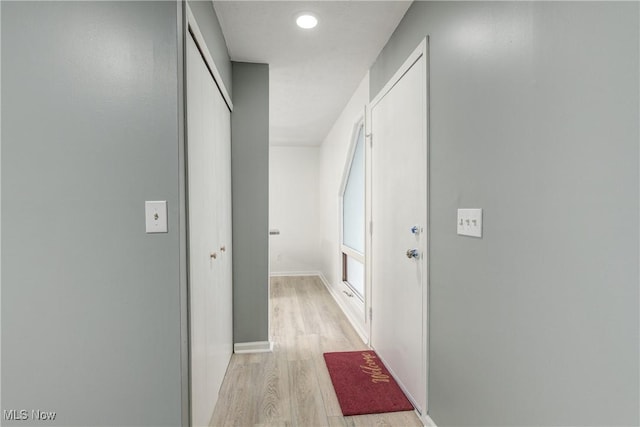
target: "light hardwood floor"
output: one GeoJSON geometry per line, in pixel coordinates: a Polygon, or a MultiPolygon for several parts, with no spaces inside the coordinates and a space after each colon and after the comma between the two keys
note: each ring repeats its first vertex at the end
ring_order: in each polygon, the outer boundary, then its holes
{"type": "Polygon", "coordinates": [[[343,417],[322,355],[329,351],[350,351],[367,349],[318,277],[273,277],[271,281],[270,304],[271,339],[275,342],[273,353],[233,354],[221,388],[218,401],[211,422],[211,426],[407,426],[423,426],[413,411],[359,416],[343,417]]]}

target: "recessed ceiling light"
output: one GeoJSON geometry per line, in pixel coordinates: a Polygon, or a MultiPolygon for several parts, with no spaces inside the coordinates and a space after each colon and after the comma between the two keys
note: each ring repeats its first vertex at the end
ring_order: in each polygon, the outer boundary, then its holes
{"type": "Polygon", "coordinates": [[[299,15],[296,20],[296,24],[301,28],[306,29],[310,29],[315,28],[318,22],[317,18],[311,14],[307,13],[306,13],[299,15]]]}

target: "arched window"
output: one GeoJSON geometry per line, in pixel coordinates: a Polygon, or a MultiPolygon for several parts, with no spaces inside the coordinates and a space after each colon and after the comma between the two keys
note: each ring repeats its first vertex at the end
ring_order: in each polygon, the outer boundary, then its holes
{"type": "Polygon", "coordinates": [[[351,146],[350,154],[345,171],[344,183],[342,189],[342,239],[341,243],[342,267],[342,279],[354,292],[364,302],[365,286],[365,160],[365,146],[364,123],[360,122],[357,126],[351,146]]]}

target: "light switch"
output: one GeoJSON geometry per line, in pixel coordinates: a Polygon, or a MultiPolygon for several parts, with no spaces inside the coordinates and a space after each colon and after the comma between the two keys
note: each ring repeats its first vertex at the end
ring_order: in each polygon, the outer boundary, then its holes
{"type": "Polygon", "coordinates": [[[167,222],[167,201],[145,201],[145,211],[146,233],[167,233],[168,229],[167,222]]]}
{"type": "Polygon", "coordinates": [[[474,237],[482,237],[482,209],[457,209],[457,234],[474,237]]]}

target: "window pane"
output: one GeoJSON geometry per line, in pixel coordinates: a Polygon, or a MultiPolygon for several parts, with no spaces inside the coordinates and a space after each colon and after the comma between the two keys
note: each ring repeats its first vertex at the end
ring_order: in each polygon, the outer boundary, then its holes
{"type": "Polygon", "coordinates": [[[364,294],[364,265],[358,261],[351,257],[347,256],[347,281],[351,286],[359,295],[362,298],[364,294]]]}
{"type": "Polygon", "coordinates": [[[363,126],[361,126],[358,132],[357,140],[355,150],[345,188],[343,196],[343,244],[363,254],[365,250],[365,150],[363,126]]]}

